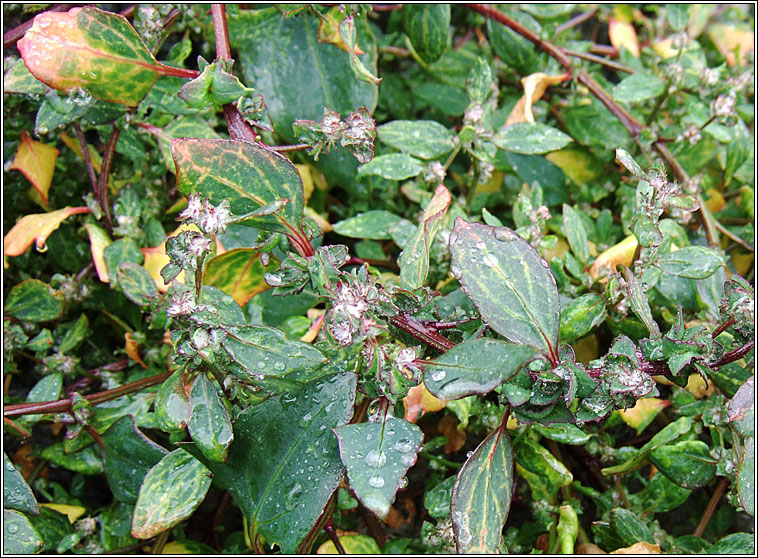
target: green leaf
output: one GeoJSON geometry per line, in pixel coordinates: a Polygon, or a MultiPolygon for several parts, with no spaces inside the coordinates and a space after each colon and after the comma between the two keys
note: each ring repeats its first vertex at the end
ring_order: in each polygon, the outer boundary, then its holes
{"type": "Polygon", "coordinates": [[[605,468],[600,471],[605,475],[614,475],[628,472],[637,469],[653,450],[678,439],[687,434],[691,430],[694,420],[690,417],[682,417],[667,425],[642,447],[636,455],[628,459],[624,463],[614,466],[605,468]]]}
{"type": "Polygon", "coordinates": [[[733,533],[722,538],[707,549],[705,553],[711,555],[738,554],[751,555],[755,554],[755,538],[754,534],[740,532],[738,533],[733,533]]]}
{"type": "Polygon", "coordinates": [[[648,176],[646,174],[635,160],[626,150],[620,148],[616,150],[616,160],[620,163],[635,176],[641,180],[647,180],[648,176]]]}
{"type": "Polygon", "coordinates": [[[716,464],[709,451],[708,445],[699,440],[687,440],[676,443],[659,447],[652,451],[649,456],[650,460],[662,474],[666,475],[671,481],[684,488],[692,490],[706,485],[716,473],[716,464]]]}
{"type": "Polygon", "coordinates": [[[378,137],[382,142],[410,155],[425,159],[435,159],[453,150],[453,135],[448,129],[438,122],[429,120],[396,120],[377,127],[378,137]]]}
{"type": "Polygon", "coordinates": [[[665,7],[666,18],[672,29],[677,32],[684,30],[688,23],[689,19],[689,5],[685,4],[667,4],[665,7]]]}
{"type": "Polygon", "coordinates": [[[350,485],[356,496],[364,506],[381,518],[386,516],[404,475],[415,462],[423,440],[423,433],[418,426],[402,419],[389,417],[383,422],[371,422],[347,425],[334,429],[338,439],[341,458],[346,467],[350,485]]]}
{"type": "MultiPolygon", "coordinates": [[[[540,61],[538,53],[533,44],[504,25],[492,19],[487,19],[487,36],[496,55],[508,66],[514,69],[521,75],[527,75],[540,70],[540,61]]],[[[512,6],[504,7],[496,7],[518,23],[539,34],[540,26],[536,20],[527,14],[520,12],[512,6]]]]}
{"type": "Polygon", "coordinates": [[[375,175],[391,180],[404,180],[417,175],[422,172],[423,168],[422,162],[406,154],[398,153],[394,153],[376,157],[368,163],[360,167],[358,173],[358,177],[375,175]]]}
{"type": "Polygon", "coordinates": [[[514,458],[519,468],[542,478],[541,482],[552,492],[556,492],[560,487],[569,485],[573,480],[571,472],[541,444],[525,436],[521,436],[516,441],[513,448],[514,458]]]}
{"type": "Polygon", "coordinates": [[[499,131],[492,139],[493,143],[503,150],[523,154],[541,154],[561,149],[573,141],[571,137],[556,128],[537,122],[522,122],[511,124],[499,131]]]}
{"type": "Polygon", "coordinates": [[[233,439],[233,434],[231,420],[228,412],[217,390],[215,383],[208,379],[205,374],[200,373],[193,384],[190,395],[190,403],[192,407],[192,415],[188,427],[193,440],[207,458],[216,462],[224,462],[233,439]]]}
{"type": "Polygon", "coordinates": [[[527,344],[543,350],[557,361],[557,345],[560,317],[557,286],[545,260],[523,239],[508,227],[498,228],[464,221],[458,218],[449,240],[452,258],[451,273],[457,277],[486,322],[496,331],[514,343],[527,344]]]}
{"type": "Polygon", "coordinates": [[[59,349],[61,354],[72,351],[85,337],[89,326],[89,322],[86,314],[82,313],[76,321],[66,333],[60,344],[59,349]]]}
{"type": "MultiPolygon", "coordinates": [[[[321,120],[325,107],[342,114],[347,114],[362,106],[372,112],[376,106],[378,92],[377,85],[357,80],[351,67],[350,54],[327,43],[318,43],[318,18],[302,16],[283,18],[275,8],[260,10],[246,10],[229,17],[228,25],[232,48],[237,50],[244,81],[266,100],[269,115],[278,134],[290,143],[296,141],[291,124],[297,119],[321,120]]],[[[362,64],[371,74],[376,75],[377,49],[374,37],[366,22],[360,19],[356,22],[357,42],[366,53],[360,57],[362,64]]],[[[323,157],[324,161],[339,159],[340,152],[323,157]]]]}
{"type": "Polygon", "coordinates": [[[134,418],[130,415],[125,415],[114,423],[101,437],[104,443],[103,458],[106,475],[114,497],[120,501],[131,504],[136,502],[139,489],[147,472],[169,452],[146,437],[135,427],[134,418]]]}
{"type": "Polygon", "coordinates": [[[475,105],[481,105],[487,100],[492,92],[492,85],[496,81],[491,67],[484,58],[479,57],[468,75],[466,86],[466,90],[469,102],[475,105]]]}
{"type": "Polygon", "coordinates": [[[227,67],[228,61],[220,60],[205,66],[199,76],[183,85],[177,95],[193,108],[202,109],[209,105],[213,105],[218,110],[225,104],[231,103],[243,96],[253,91],[242,84],[237,77],[230,73],[227,67]]]}
{"type": "Polygon", "coordinates": [[[602,323],[606,317],[605,304],[606,300],[604,296],[593,294],[584,294],[568,303],[567,305],[561,308],[560,323],[560,340],[563,342],[571,342],[585,335],[594,327],[602,323]]]}
{"type": "Polygon", "coordinates": [[[244,306],[253,296],[269,288],[264,279],[266,269],[261,260],[259,251],[251,248],[236,248],[215,256],[208,260],[205,266],[203,274],[203,284],[214,286],[232,297],[240,306],[244,306]]]}
{"type": "Polygon", "coordinates": [[[627,284],[627,288],[632,309],[634,312],[646,326],[650,332],[653,338],[661,338],[661,333],[659,327],[653,318],[648,299],[642,284],[636,278],[629,268],[624,267],[624,271],[627,284]]]}
{"type": "Polygon", "coordinates": [[[297,340],[290,340],[283,331],[272,327],[264,326],[240,326],[230,329],[222,342],[224,348],[234,361],[245,369],[250,375],[261,374],[275,376],[282,376],[296,370],[312,370],[320,367],[328,361],[321,351],[310,344],[297,340]]]}
{"type": "Polygon", "coordinates": [[[176,525],[191,515],[203,500],[211,484],[210,471],[197,459],[180,448],[166,455],[147,473],[140,489],[132,521],[132,535],[141,539],[147,539],[176,525]]]}
{"type": "Polygon", "coordinates": [[[587,233],[581,218],[576,210],[567,204],[563,204],[563,222],[565,234],[573,253],[585,267],[589,259],[589,246],[587,240],[587,233]]]}
{"type": "Polygon", "coordinates": [[[258,145],[239,140],[181,138],[172,140],[171,148],[177,170],[177,187],[187,196],[196,192],[208,197],[215,206],[226,199],[230,201],[231,212],[239,217],[283,199],[290,200],[283,209],[273,214],[247,219],[245,223],[262,229],[286,233],[300,227],[303,218],[304,196],[302,179],[294,165],[285,157],[258,145]]]}
{"type": "Polygon", "coordinates": [[[665,81],[661,78],[655,75],[639,73],[635,73],[626,77],[613,88],[613,96],[616,101],[633,103],[637,103],[661,95],[665,90],[665,81]]]}
{"type": "Polygon", "coordinates": [[[121,264],[128,262],[136,264],[141,264],[144,260],[144,256],[139,247],[133,239],[129,237],[124,237],[113,242],[107,245],[104,250],[103,255],[109,275],[112,284],[116,284],[118,271],[121,264]]]}
{"type": "Polygon", "coordinates": [[[345,237],[378,240],[391,239],[390,229],[399,222],[402,218],[386,210],[371,210],[364,213],[360,213],[354,216],[336,223],[333,226],[334,231],[339,234],[345,237]]]}
{"type": "Polygon", "coordinates": [[[724,265],[723,259],[720,253],[714,249],[703,247],[705,246],[687,246],[663,255],[658,261],[658,265],[665,273],[693,279],[704,279],[715,273],[718,268],[724,265]]]}
{"type": "Polygon", "coordinates": [[[5,453],[4,452],[3,497],[3,507],[27,514],[36,515],[40,512],[37,502],[31,489],[23,477],[5,453]]]}
{"type": "Polygon", "coordinates": [[[38,516],[29,517],[31,523],[37,531],[44,542],[44,548],[51,549],[56,548],[63,539],[73,533],[73,528],[69,521],[67,516],[44,506],[40,508],[38,516]]]}
{"type": "Polygon", "coordinates": [[[144,306],[149,304],[150,300],[158,297],[159,293],[156,283],[151,274],[143,267],[135,263],[129,262],[124,262],[119,265],[117,275],[118,284],[124,295],[131,301],[140,306],[144,306]]]}
{"type": "Polygon", "coordinates": [[[611,511],[611,524],[622,541],[627,545],[632,545],[638,542],[646,542],[653,543],[655,542],[649,529],[638,517],[636,514],[629,510],[622,508],[616,508],[611,511]]]}
{"type": "Polygon", "coordinates": [[[658,473],[648,483],[644,492],[645,498],[648,499],[645,504],[648,508],[657,513],[664,513],[675,509],[684,503],[692,492],[690,490],[683,488],[669,480],[665,475],[658,473]]]}
{"type": "Polygon", "coordinates": [[[566,424],[553,424],[551,425],[533,424],[532,429],[549,439],[565,444],[576,445],[584,445],[593,435],[584,431],[575,424],[566,424]]]}
{"type": "Polygon", "coordinates": [[[52,88],[67,91],[82,88],[96,98],[135,107],[147,94],[159,75],[167,72],[167,68],[158,63],[145,46],[137,33],[123,16],[89,7],[74,8],[66,12],[44,12],[35,17],[33,25],[16,45],[31,73],[38,79],[52,88]]]}
{"type": "Polygon", "coordinates": [[[715,322],[719,320],[719,307],[721,299],[724,294],[724,284],[726,280],[725,266],[721,266],[711,275],[705,279],[696,281],[696,287],[701,306],[704,306],[706,312],[710,319],[715,322]]]}
{"type": "Polygon", "coordinates": [[[513,377],[523,364],[533,357],[535,350],[531,347],[488,338],[477,338],[460,343],[434,360],[424,362],[424,382],[428,390],[435,396],[444,400],[453,400],[476,394],[486,394],[499,385],[513,377]]]}
{"type": "Polygon", "coordinates": [[[456,552],[469,554],[473,553],[492,554],[500,551],[502,529],[508,516],[510,506],[513,480],[513,459],[510,441],[505,426],[501,425],[484,440],[465,462],[459,473],[452,494],[451,511],[456,552]]]}
{"type": "Polygon", "coordinates": [[[451,503],[452,493],[457,477],[455,475],[447,478],[430,490],[427,490],[424,495],[424,505],[430,517],[435,519],[449,517],[451,513],[450,507],[451,503]]]}
{"type": "Polygon", "coordinates": [[[46,85],[35,78],[29,71],[22,59],[17,59],[15,63],[5,73],[3,80],[3,93],[17,93],[31,95],[43,95],[50,90],[46,85]]]}
{"type": "Polygon", "coordinates": [[[60,442],[46,447],[42,452],[42,457],[49,460],[56,465],[74,472],[86,475],[98,475],[104,472],[103,461],[96,447],[92,445],[88,446],[83,449],[70,454],[66,454],[64,442],[60,442]]]}
{"type": "Polygon", "coordinates": [[[574,544],[578,534],[579,526],[579,522],[577,513],[569,503],[560,507],[559,512],[559,521],[557,527],[557,531],[561,547],[562,554],[574,554],[574,544]]]}
{"type": "Polygon", "coordinates": [[[437,60],[441,56],[448,46],[448,37],[451,18],[450,4],[405,4],[402,10],[404,17],[404,29],[409,38],[416,53],[427,63],[431,63],[437,60]]]}
{"type": "Polygon", "coordinates": [[[41,537],[28,518],[24,515],[15,510],[4,509],[3,520],[3,554],[31,554],[40,552],[44,548],[44,543],[41,537]]]}
{"type": "Polygon", "coordinates": [[[5,301],[4,314],[26,321],[41,322],[57,319],[63,313],[63,303],[57,298],[49,285],[36,279],[27,279],[14,286],[10,291],[5,301]]]}
{"type": "Polygon", "coordinates": [[[414,235],[404,249],[398,260],[400,268],[400,280],[403,287],[412,290],[422,287],[425,283],[429,267],[429,254],[433,240],[446,214],[452,199],[450,191],[441,183],[437,188],[434,195],[425,208],[423,215],[414,235]]]}
{"type": "Polygon", "coordinates": [[[187,426],[192,416],[192,407],[183,382],[183,370],[179,369],[161,384],[155,399],[154,407],[155,411],[155,419],[159,427],[165,431],[172,432],[184,430],[187,426]]]}
{"type": "Polygon", "coordinates": [[[337,440],[331,429],[347,423],[352,417],[357,377],[351,373],[342,373],[323,378],[308,384],[299,390],[272,397],[243,411],[234,422],[235,443],[231,446],[225,465],[210,461],[190,446],[186,449],[206,464],[218,482],[228,490],[248,520],[252,538],[259,534],[270,544],[278,544],[283,553],[294,553],[313,527],[339,483],[344,471],[339,455],[337,440]]]}
{"type": "Polygon", "coordinates": [[[353,16],[347,16],[339,23],[339,34],[347,48],[352,69],[354,74],[359,80],[376,85],[378,85],[382,80],[369,71],[365,66],[355,51],[357,43],[357,32],[353,16]]]}
{"type": "Polygon", "coordinates": [[[738,498],[745,511],[753,517],[755,514],[755,490],[754,486],[755,476],[755,440],[754,436],[750,436],[745,439],[745,447],[743,456],[739,468],[737,483],[738,498]]]}
{"type": "Polygon", "coordinates": [[[163,133],[156,132],[156,136],[160,150],[167,168],[171,172],[176,174],[176,169],[171,152],[171,140],[177,138],[188,137],[206,139],[218,139],[220,136],[210,125],[206,119],[192,115],[179,116],[164,128],[163,133]]]}

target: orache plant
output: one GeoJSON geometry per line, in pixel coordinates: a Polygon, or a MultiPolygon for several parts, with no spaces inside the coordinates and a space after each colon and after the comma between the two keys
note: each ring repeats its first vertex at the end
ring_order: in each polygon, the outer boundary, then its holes
{"type": "MultiPolygon", "coordinates": [[[[286,5],[267,7],[138,5],[118,15],[93,6],[46,10],[5,35],[21,56],[5,57],[5,142],[16,158],[6,168],[6,278],[4,336],[6,447],[4,489],[5,552],[236,552],[328,553],[667,552],[752,553],[753,537],[743,525],[754,510],[753,76],[747,15],[737,7],[602,5],[580,14],[574,5],[286,5]],[[105,476],[110,495],[93,494],[105,476]],[[612,45],[592,42],[601,30],[612,45]]],[[[9,16],[23,20],[24,6],[5,6],[9,16]]]]}

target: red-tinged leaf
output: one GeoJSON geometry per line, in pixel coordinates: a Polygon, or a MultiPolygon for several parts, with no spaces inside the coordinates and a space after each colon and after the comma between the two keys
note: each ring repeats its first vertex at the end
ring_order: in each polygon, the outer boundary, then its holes
{"type": "Polygon", "coordinates": [[[50,213],[40,214],[31,214],[25,216],[17,222],[4,238],[4,256],[18,256],[23,254],[35,241],[38,251],[46,251],[45,243],[48,236],[57,229],[60,223],[72,215],[91,212],[88,207],[67,207],[50,213]]]}
{"type": "Polygon", "coordinates": [[[460,471],[453,489],[451,501],[452,519],[456,548],[459,553],[470,553],[491,554],[500,552],[501,533],[510,509],[513,475],[513,455],[510,441],[505,428],[501,425],[484,440],[468,459],[460,471]]]}
{"type": "Polygon", "coordinates": [[[84,89],[96,98],[135,107],[147,94],[160,74],[180,75],[187,77],[195,76],[196,72],[167,67],[157,62],[128,21],[122,16],[87,6],[74,8],[66,12],[44,12],[36,16],[32,26],[18,42],[17,46],[28,69],[38,80],[55,89],[69,91],[79,88],[84,89]]]}
{"type": "Polygon", "coordinates": [[[213,257],[207,263],[204,271],[203,280],[204,284],[214,286],[231,296],[240,306],[244,306],[250,298],[261,292],[270,288],[263,278],[266,268],[261,261],[259,252],[250,248],[238,248],[213,257]]]}
{"type": "Polygon", "coordinates": [[[427,412],[433,412],[441,410],[445,407],[447,402],[436,397],[430,393],[424,383],[422,383],[410,389],[403,401],[405,408],[405,412],[404,419],[409,422],[414,423],[427,412]]]}
{"type": "Polygon", "coordinates": [[[21,141],[10,169],[18,170],[31,182],[33,186],[40,194],[46,206],[48,202],[48,192],[51,185],[57,159],[60,152],[57,148],[31,139],[24,129],[21,136],[21,141]]]}
{"type": "Polygon", "coordinates": [[[303,183],[294,165],[285,157],[273,151],[246,141],[217,139],[178,138],[171,141],[171,148],[177,171],[177,185],[180,191],[187,196],[196,192],[208,197],[213,204],[217,205],[225,199],[229,200],[232,213],[238,217],[286,199],[286,205],[274,213],[246,219],[245,223],[267,230],[290,233],[300,228],[303,217],[304,198],[303,183]]]}
{"type": "Polygon", "coordinates": [[[400,267],[400,278],[402,286],[409,289],[415,289],[423,286],[428,273],[429,263],[429,251],[431,244],[452,200],[451,194],[445,186],[441,184],[437,188],[434,195],[426,207],[416,232],[404,250],[399,261],[400,267]]]}

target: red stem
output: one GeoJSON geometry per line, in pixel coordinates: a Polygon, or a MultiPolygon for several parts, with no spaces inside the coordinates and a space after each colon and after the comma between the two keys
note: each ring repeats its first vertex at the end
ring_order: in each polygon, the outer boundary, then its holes
{"type": "Polygon", "coordinates": [[[155,68],[162,75],[179,77],[193,79],[199,76],[200,72],[196,70],[174,67],[161,64],[157,65],[151,67],[155,68]]]}
{"type": "Polygon", "coordinates": [[[96,196],[101,207],[104,213],[109,230],[112,231],[113,226],[110,212],[108,192],[108,186],[112,163],[115,155],[116,147],[121,131],[114,121],[111,131],[102,162],[101,171],[98,180],[98,187],[96,192],[96,196]]]}
{"type": "MultiPolygon", "coordinates": [[[[118,398],[123,395],[139,391],[145,388],[161,383],[173,373],[170,370],[161,374],[139,380],[135,382],[97,393],[84,396],[84,399],[95,405],[118,398]]],[[[26,403],[5,405],[3,411],[4,417],[9,417],[33,414],[41,414],[69,412],[72,408],[73,402],[71,398],[53,401],[34,403],[26,403]]]]}
{"type": "Polygon", "coordinates": [[[225,9],[225,4],[212,4],[211,8],[214,26],[214,31],[216,43],[216,47],[217,59],[231,60],[231,53],[225,9]]]}
{"type": "Polygon", "coordinates": [[[744,345],[723,355],[720,359],[710,365],[710,368],[717,368],[729,364],[738,360],[747,354],[753,349],[755,340],[752,339],[744,345]]]}
{"type": "Polygon", "coordinates": [[[455,343],[437,333],[426,328],[422,323],[406,314],[391,317],[391,323],[395,326],[416,338],[440,351],[445,352],[455,347],[455,343]]]}

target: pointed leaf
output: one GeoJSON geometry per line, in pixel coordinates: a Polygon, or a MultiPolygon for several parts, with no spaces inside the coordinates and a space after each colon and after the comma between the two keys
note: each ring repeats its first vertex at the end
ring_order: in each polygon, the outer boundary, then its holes
{"type": "Polygon", "coordinates": [[[687,489],[695,489],[706,485],[716,473],[716,462],[711,455],[707,444],[699,440],[686,440],[672,444],[664,445],[653,450],[649,456],[651,462],[663,474],[676,484],[687,489]]]}
{"type": "Polygon", "coordinates": [[[589,246],[587,240],[587,233],[581,218],[575,209],[567,204],[563,204],[563,222],[565,234],[572,251],[582,264],[586,265],[589,259],[589,246]]]}
{"type": "Polygon", "coordinates": [[[213,461],[220,462],[225,461],[229,447],[233,440],[233,434],[231,420],[214,383],[201,372],[193,384],[190,396],[190,401],[192,408],[192,416],[189,423],[189,431],[193,440],[207,458],[213,461]]]}
{"type": "Polygon", "coordinates": [[[288,199],[289,203],[279,212],[246,220],[246,224],[269,230],[281,232],[291,232],[293,228],[299,228],[303,218],[304,197],[303,184],[297,169],[288,159],[277,153],[254,144],[238,140],[181,138],[172,140],[171,148],[177,170],[177,186],[187,196],[196,192],[208,197],[215,206],[227,198],[230,202],[232,214],[241,216],[282,199],[288,199]]]}
{"type": "Polygon", "coordinates": [[[147,94],[160,73],[165,73],[165,69],[155,59],[145,46],[137,33],[123,16],[88,7],[73,8],[67,12],[44,12],[36,16],[32,26],[17,44],[19,50],[30,72],[38,79],[52,88],[67,91],[82,88],[96,98],[135,107],[147,94]]]}
{"type": "Polygon", "coordinates": [[[311,370],[320,367],[328,361],[320,350],[307,343],[296,340],[290,340],[283,331],[269,326],[241,326],[230,329],[222,342],[224,348],[234,361],[252,374],[260,374],[282,376],[297,369],[311,370]]]}
{"type": "Polygon", "coordinates": [[[485,439],[467,460],[459,473],[453,490],[451,505],[454,537],[457,553],[499,554],[502,529],[508,516],[511,500],[513,477],[513,459],[510,440],[503,424],[485,439]]]}
{"type": "Polygon", "coordinates": [[[433,395],[444,400],[453,400],[476,394],[485,394],[515,375],[522,365],[534,355],[534,349],[526,345],[519,345],[489,338],[476,338],[459,344],[434,360],[424,362],[424,383],[433,395]]]}
{"type": "Polygon", "coordinates": [[[102,439],[104,443],[103,454],[104,465],[109,484],[115,498],[123,502],[132,504],[136,502],[140,487],[147,472],[168,453],[165,449],[147,438],[136,428],[133,415],[125,415],[114,423],[103,435],[102,439]]]}
{"type": "Polygon", "coordinates": [[[713,249],[702,246],[687,246],[664,255],[659,259],[658,264],[665,273],[693,279],[705,279],[714,273],[720,267],[724,265],[723,259],[719,252],[713,249]]]}
{"type": "Polygon", "coordinates": [[[249,521],[251,537],[262,535],[269,544],[278,544],[284,554],[294,553],[313,527],[339,483],[344,471],[339,455],[337,440],[331,429],[347,423],[352,417],[357,377],[351,372],[329,376],[308,384],[299,390],[272,397],[243,411],[234,423],[235,442],[231,447],[225,464],[211,462],[190,445],[187,450],[207,465],[218,482],[228,490],[249,521]]]}
{"type": "Polygon", "coordinates": [[[91,246],[91,252],[96,271],[101,282],[108,283],[110,280],[108,270],[104,256],[105,247],[112,243],[106,231],[94,224],[85,222],[84,226],[88,233],[91,246]]]}
{"type": "Polygon", "coordinates": [[[653,318],[649,303],[643,287],[628,268],[624,266],[624,272],[627,284],[627,289],[632,308],[635,314],[639,317],[649,330],[653,338],[661,338],[661,333],[659,327],[653,318]]]}
{"type": "Polygon", "coordinates": [[[561,149],[573,141],[571,137],[553,127],[537,122],[519,122],[510,125],[501,130],[494,136],[492,141],[500,148],[507,151],[524,154],[541,154],[561,149]]]}
{"type": "Polygon", "coordinates": [[[147,473],[141,486],[132,519],[132,535],[141,539],[149,538],[176,525],[191,515],[203,500],[211,484],[210,471],[197,459],[182,449],[178,449],[168,454],[147,473]]]}
{"type": "Polygon", "coordinates": [[[60,152],[57,148],[31,139],[25,130],[23,129],[19,146],[12,164],[9,169],[19,170],[32,184],[39,193],[47,207],[48,199],[48,192],[51,185],[57,159],[60,152]]]}
{"type": "Polygon", "coordinates": [[[44,542],[30,521],[28,517],[14,510],[4,509],[3,520],[3,554],[32,554],[41,551],[44,546],[44,542]]]}
{"type": "Polygon", "coordinates": [[[214,286],[233,297],[240,306],[244,306],[250,298],[261,292],[270,288],[264,279],[266,269],[261,260],[259,251],[249,248],[237,248],[215,256],[207,261],[203,274],[203,284],[214,286]]]}
{"type": "Polygon", "coordinates": [[[386,210],[371,210],[364,213],[360,213],[354,216],[334,224],[332,229],[338,234],[352,238],[371,239],[375,240],[390,239],[391,237],[390,231],[402,218],[386,210]]]}
{"type": "Polygon", "coordinates": [[[404,180],[415,176],[423,171],[423,166],[420,160],[403,153],[393,153],[376,157],[368,163],[360,167],[358,173],[358,177],[375,175],[390,180],[404,180]]]}
{"type": "Polygon", "coordinates": [[[754,419],[755,415],[754,408],[755,398],[754,375],[751,375],[737,391],[733,397],[729,402],[727,408],[727,414],[729,421],[733,423],[736,430],[744,436],[749,437],[754,435],[754,419]]]}
{"type": "Polygon", "coordinates": [[[400,280],[403,287],[413,290],[423,286],[427,277],[429,265],[429,252],[431,245],[452,200],[451,194],[444,185],[439,184],[434,195],[426,207],[416,231],[410,242],[406,245],[399,259],[400,271],[400,280]]]}
{"type": "Polygon", "coordinates": [[[404,475],[415,462],[423,441],[423,433],[419,427],[405,420],[389,416],[385,422],[364,423],[348,425],[335,429],[339,444],[340,456],[347,469],[348,478],[357,498],[370,510],[381,518],[386,517],[404,475]]]}
{"type": "Polygon", "coordinates": [[[572,342],[588,333],[594,327],[603,322],[606,316],[605,304],[606,300],[605,296],[587,293],[573,300],[561,308],[560,323],[560,338],[561,342],[572,342]]]}
{"type": "Polygon", "coordinates": [[[654,75],[640,73],[636,73],[623,78],[613,89],[613,96],[616,101],[632,103],[638,103],[658,96],[662,94],[666,87],[665,81],[661,78],[654,75]]]}
{"type": "Polygon", "coordinates": [[[524,89],[524,94],[519,100],[511,111],[506,121],[505,126],[521,122],[534,122],[534,118],[532,110],[532,106],[541,98],[548,86],[560,83],[566,79],[566,75],[551,76],[541,72],[538,72],[521,79],[521,83],[524,89]]]}
{"type": "Polygon", "coordinates": [[[26,514],[36,515],[40,512],[37,502],[31,489],[21,474],[4,452],[3,454],[4,458],[3,491],[3,506],[26,514]]]}
{"type": "Polygon", "coordinates": [[[89,207],[67,207],[62,209],[42,214],[30,214],[22,217],[4,237],[4,256],[18,256],[24,253],[32,243],[36,241],[36,248],[40,251],[46,251],[46,240],[49,235],[58,228],[62,221],[75,214],[90,213],[89,207]]]}
{"type": "Polygon", "coordinates": [[[148,304],[150,300],[157,297],[159,292],[156,284],[152,276],[144,267],[132,262],[123,262],[118,267],[118,271],[116,275],[119,287],[125,296],[140,307],[148,304]]]}
{"type": "Polygon", "coordinates": [[[404,17],[404,29],[409,38],[414,49],[426,63],[432,63],[439,59],[446,49],[448,44],[448,37],[451,18],[451,9],[449,4],[405,4],[402,10],[404,17]]]}
{"type": "Polygon", "coordinates": [[[424,159],[435,159],[453,150],[453,135],[448,129],[438,122],[430,120],[396,120],[377,127],[378,137],[382,142],[406,153],[424,159]]]}
{"type": "Polygon", "coordinates": [[[63,306],[62,301],[55,297],[50,286],[44,282],[34,279],[28,279],[13,287],[5,300],[4,313],[22,320],[37,322],[43,322],[58,318],[63,313],[63,306]]]}
{"type": "Polygon", "coordinates": [[[451,273],[457,277],[486,322],[496,331],[514,343],[527,344],[543,350],[557,361],[557,344],[560,320],[557,286],[546,261],[523,239],[508,227],[491,227],[458,219],[449,240],[452,257],[451,273]]]}

